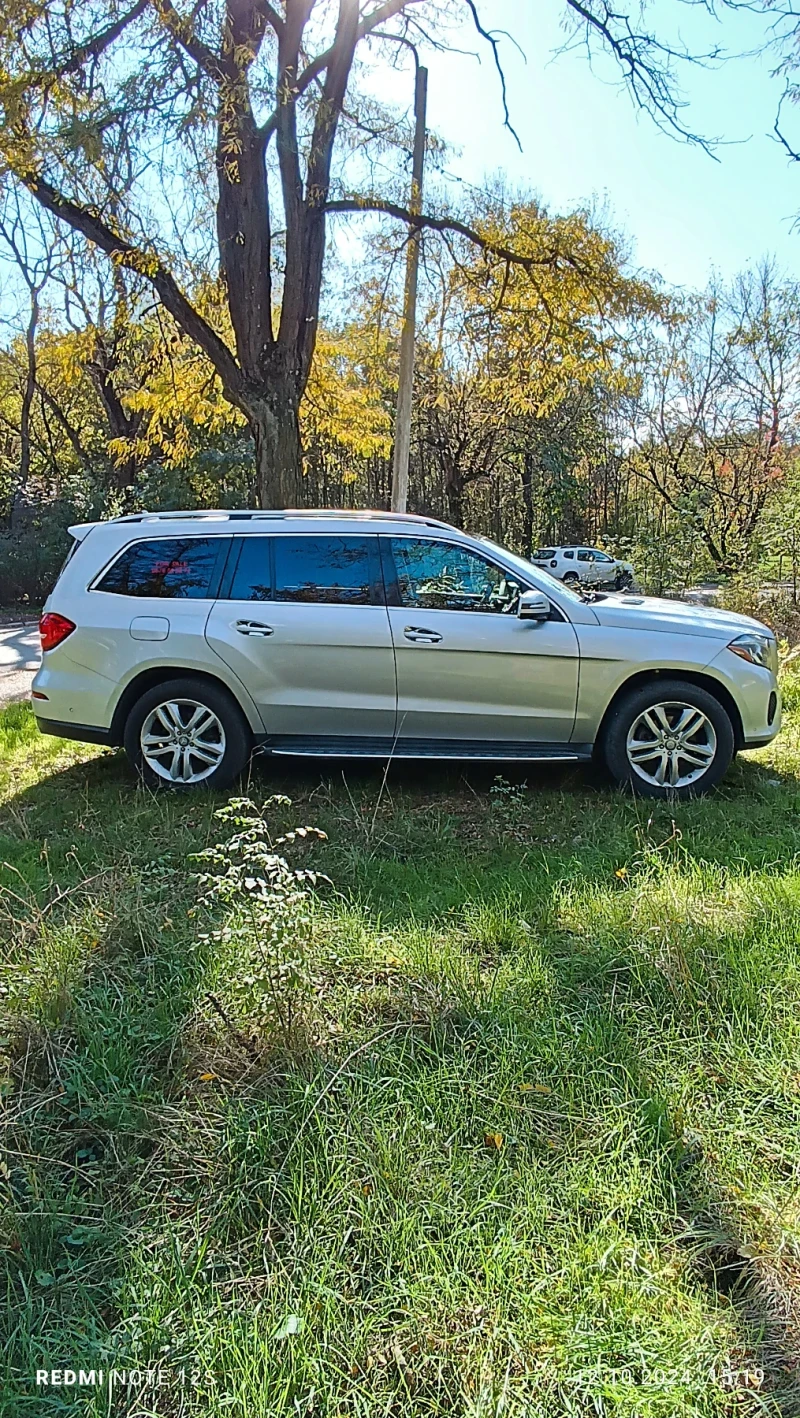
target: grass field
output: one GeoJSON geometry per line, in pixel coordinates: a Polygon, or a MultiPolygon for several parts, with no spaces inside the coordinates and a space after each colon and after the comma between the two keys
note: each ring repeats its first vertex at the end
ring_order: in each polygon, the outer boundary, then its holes
{"type": "Polygon", "coordinates": [[[341,771],[341,765],[260,768],[247,789],[258,802],[279,791],[294,801],[269,810],[275,831],[312,823],[328,837],[290,846],[292,861],[328,874],[313,900],[292,1020],[279,1026],[259,973],[259,941],[214,941],[191,855],[231,830],[212,816],[220,801],[150,794],[135,786],[120,756],[38,737],[25,705],[0,715],[0,910],[4,1159],[0,1166],[0,1233],[4,1270],[2,1415],[149,1414],[212,1418],[618,1415],[800,1415],[800,689],[788,684],[789,723],[775,748],[740,760],[713,799],[653,810],[569,772],[538,770],[527,778],[437,765],[341,771]],[[104,1370],[103,1387],[36,1387],[40,1370],[104,1370]],[[144,1377],[107,1383],[109,1369],[148,1371],[144,1377]]]}

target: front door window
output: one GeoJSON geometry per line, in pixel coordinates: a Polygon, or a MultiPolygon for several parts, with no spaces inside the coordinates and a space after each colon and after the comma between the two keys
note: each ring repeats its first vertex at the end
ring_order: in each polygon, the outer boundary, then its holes
{"type": "Polygon", "coordinates": [[[487,613],[506,613],[516,610],[520,589],[520,585],[501,568],[464,547],[428,539],[392,538],[391,544],[401,605],[409,609],[473,611],[487,613]]]}

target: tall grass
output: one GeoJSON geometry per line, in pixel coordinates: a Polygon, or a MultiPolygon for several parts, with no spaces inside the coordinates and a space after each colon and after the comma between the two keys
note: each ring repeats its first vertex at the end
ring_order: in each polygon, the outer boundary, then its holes
{"type": "Polygon", "coordinates": [[[302,819],[323,828],[328,841],[288,847],[290,866],[325,872],[333,882],[312,903],[302,1027],[288,1034],[247,1001],[242,950],[221,948],[199,915],[195,855],[219,839],[218,801],[154,795],[135,787],[117,756],[37,740],[24,707],[1,716],[0,921],[6,1154],[0,1170],[5,1414],[322,1415],[326,1418],[604,1414],[637,1418],[800,1412],[797,1358],[800,1329],[800,801],[796,705],[776,749],[739,763],[714,799],[654,809],[553,771],[493,783],[492,773],[433,767],[348,772],[304,766],[255,775],[247,791],[258,800],[279,789],[295,801],[269,809],[276,836],[302,819]],[[103,1387],[36,1388],[37,1369],[105,1369],[103,1387]],[[108,1370],[139,1367],[161,1381],[108,1384],[108,1370]]]}

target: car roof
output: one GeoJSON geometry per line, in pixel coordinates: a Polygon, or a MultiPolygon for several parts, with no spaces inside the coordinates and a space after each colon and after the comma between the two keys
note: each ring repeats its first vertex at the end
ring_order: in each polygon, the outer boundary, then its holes
{"type": "Polygon", "coordinates": [[[360,521],[371,521],[375,520],[430,525],[451,530],[459,530],[438,519],[418,514],[366,509],[292,509],[270,510],[210,509],[197,509],[188,511],[144,512],[128,514],[110,520],[121,523],[164,521],[224,520],[234,522],[305,520],[360,521]]]}
{"type": "Polygon", "coordinates": [[[99,521],[73,525],[68,529],[72,537],[82,541],[94,528],[132,528],[174,530],[177,525],[211,529],[211,524],[224,523],[226,532],[234,524],[245,530],[260,530],[266,524],[280,525],[313,523],[318,526],[323,523],[338,525],[344,523],[401,525],[420,528],[428,527],[446,531],[466,538],[470,535],[443,521],[426,515],[366,509],[284,509],[278,510],[204,509],[157,511],[145,510],[99,521]]]}

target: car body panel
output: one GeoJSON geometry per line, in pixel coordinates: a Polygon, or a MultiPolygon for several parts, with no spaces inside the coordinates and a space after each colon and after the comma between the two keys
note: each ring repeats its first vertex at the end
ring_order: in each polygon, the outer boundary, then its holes
{"type": "Polygon", "coordinates": [[[266,733],[280,735],[382,735],[393,738],[396,722],[396,689],[395,660],[386,606],[339,605],[219,600],[211,611],[204,633],[214,655],[249,685],[266,733]],[[243,634],[236,630],[238,621],[255,620],[269,626],[269,635],[243,634]]]}
{"type": "Polygon", "coordinates": [[[45,655],[32,687],[38,693],[47,695],[47,701],[35,701],[38,718],[110,730],[118,704],[131,683],[141,675],[166,667],[175,672],[212,671],[237,698],[254,733],[263,733],[263,725],[246,685],[229,668],[205,665],[201,648],[206,621],[214,601],[207,599],[182,600],[124,596],[90,589],[120,552],[136,538],[120,539],[118,523],[81,525],[84,534],[55,589],[46,602],[44,611],[62,609],[78,626],[66,640],[45,655]],[[156,639],[141,639],[140,621],[167,623],[167,633],[156,639]]]}
{"type": "Polygon", "coordinates": [[[389,613],[396,656],[398,696],[397,738],[520,740],[565,743],[571,738],[575,720],[578,685],[578,641],[575,629],[567,620],[529,621],[512,616],[457,610],[422,610],[390,606],[389,613]],[[406,629],[429,630],[442,638],[436,643],[408,640],[406,629]]]}
{"type": "Polygon", "coordinates": [[[606,626],[624,629],[645,629],[650,633],[664,633],[719,638],[727,642],[736,635],[751,629],[764,632],[765,627],[754,618],[722,609],[667,599],[625,594],[609,596],[594,602],[593,607],[598,622],[606,626]]]}

